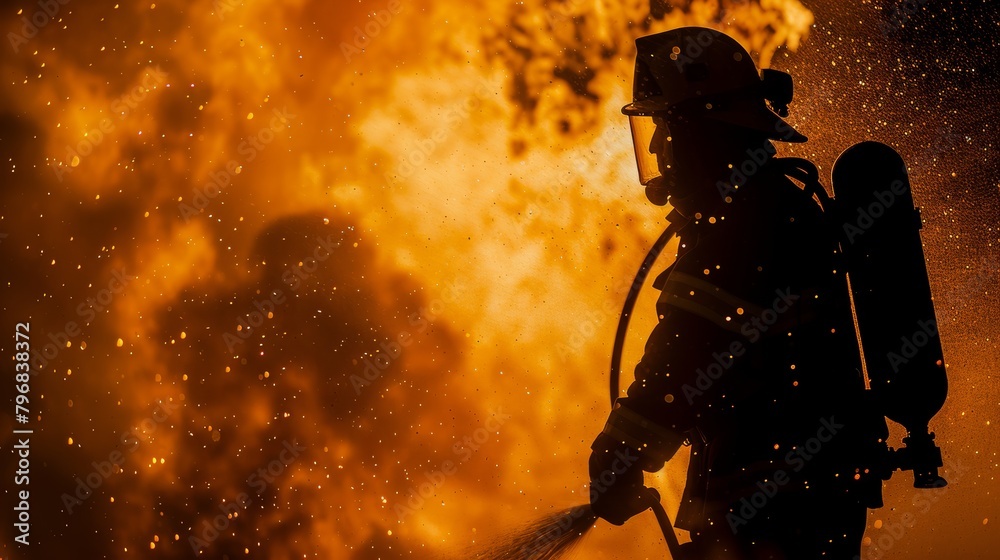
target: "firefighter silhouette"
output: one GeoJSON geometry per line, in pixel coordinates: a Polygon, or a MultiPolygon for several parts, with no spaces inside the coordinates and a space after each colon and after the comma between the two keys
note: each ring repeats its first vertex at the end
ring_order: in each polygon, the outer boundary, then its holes
{"type": "MultiPolygon", "coordinates": [[[[877,245],[887,236],[848,221],[850,207],[837,209],[818,182],[816,168],[806,160],[776,157],[772,141],[803,142],[807,139],[783,120],[792,97],[792,77],[776,70],[758,71],[748,52],[730,37],[710,29],[689,27],[638,38],[633,102],[623,108],[631,126],[640,179],[649,202],[672,207],[668,219],[679,240],[676,260],[652,282],[661,293],[655,307],[659,321],[649,337],[626,397],[617,399],[603,431],[593,443],[590,464],[592,508],[597,515],[617,525],[651,506],[658,497],[643,485],[643,471],[656,472],[685,444],[691,446],[690,464],[676,525],[691,532],[691,542],[681,547],[685,559],[854,559],[860,552],[868,508],[882,507],[882,482],[896,468],[915,469],[918,487],[939,486],[940,454],[925,426],[943,402],[946,389],[939,343],[933,344],[903,373],[933,385],[932,395],[907,414],[889,414],[886,402],[912,401],[919,388],[912,386],[902,395],[890,394],[892,370],[866,380],[861,357],[873,351],[882,356],[906,329],[919,333],[919,314],[911,326],[883,317],[898,308],[876,309],[879,300],[918,309],[934,323],[929,293],[878,282],[878,275],[869,275],[872,286],[853,289],[874,302],[857,318],[888,335],[880,349],[859,346],[847,275],[850,265],[863,266],[872,253],[865,249],[851,262],[845,230],[877,245]],[[887,415],[910,429],[910,448],[895,452],[887,447],[887,415]]],[[[907,248],[887,252],[906,255],[920,286],[928,286],[919,239],[911,219],[907,248]]],[[[878,145],[868,146],[843,174],[856,183],[857,166],[877,168],[878,145]]],[[[895,212],[914,212],[908,189],[895,212]]],[[[906,175],[902,169],[890,169],[876,180],[906,175]]],[[[865,192],[881,192],[873,184],[865,192]]]]}

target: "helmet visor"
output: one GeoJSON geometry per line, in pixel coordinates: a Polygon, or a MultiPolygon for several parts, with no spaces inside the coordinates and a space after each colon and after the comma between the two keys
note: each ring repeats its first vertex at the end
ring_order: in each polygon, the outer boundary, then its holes
{"type": "Polygon", "coordinates": [[[629,119],[640,182],[643,186],[649,186],[652,181],[669,173],[673,164],[672,138],[667,124],[664,118],[654,115],[629,115],[629,119]]]}

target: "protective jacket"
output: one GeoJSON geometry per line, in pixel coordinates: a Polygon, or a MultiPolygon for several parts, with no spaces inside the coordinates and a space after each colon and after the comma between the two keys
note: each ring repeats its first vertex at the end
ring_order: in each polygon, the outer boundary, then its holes
{"type": "Polygon", "coordinates": [[[781,160],[771,158],[742,187],[721,189],[720,196],[729,197],[715,215],[694,215],[682,230],[677,260],[653,282],[661,292],[656,306],[659,322],[650,335],[626,397],[618,400],[604,431],[640,453],[648,470],[655,470],[685,442],[693,446],[686,487],[676,525],[694,532],[710,523],[727,524],[725,517],[761,492],[821,496],[852,494],[867,507],[881,507],[881,481],[872,468],[886,450],[886,420],[868,400],[835,223],[830,225],[818,202],[785,175],[781,160]]]}

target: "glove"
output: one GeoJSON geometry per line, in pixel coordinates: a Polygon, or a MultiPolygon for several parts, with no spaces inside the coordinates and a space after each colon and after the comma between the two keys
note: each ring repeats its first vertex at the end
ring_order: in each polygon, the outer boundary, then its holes
{"type": "Polygon", "coordinates": [[[619,526],[632,517],[651,507],[657,500],[655,492],[645,487],[643,481],[643,472],[640,466],[639,455],[631,448],[602,432],[592,444],[592,453],[589,460],[590,488],[591,507],[595,515],[619,526]]]}

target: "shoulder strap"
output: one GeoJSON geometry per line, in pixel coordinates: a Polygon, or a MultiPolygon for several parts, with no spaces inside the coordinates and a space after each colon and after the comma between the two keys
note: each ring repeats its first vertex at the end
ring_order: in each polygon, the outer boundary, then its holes
{"type": "Polygon", "coordinates": [[[831,210],[832,200],[826,190],[819,181],[819,175],[818,170],[813,163],[803,158],[788,157],[786,158],[776,158],[771,161],[778,165],[782,173],[787,176],[797,180],[803,183],[805,192],[815,197],[820,206],[825,212],[831,210]]]}

